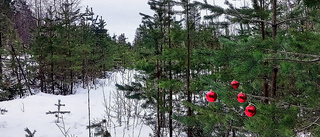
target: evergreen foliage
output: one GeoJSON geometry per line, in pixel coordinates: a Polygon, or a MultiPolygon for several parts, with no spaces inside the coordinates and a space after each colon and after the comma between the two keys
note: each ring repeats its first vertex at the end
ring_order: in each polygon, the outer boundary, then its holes
{"type": "Polygon", "coordinates": [[[16,1],[7,0],[1,1],[0,30],[1,45],[0,68],[0,86],[2,90],[0,93],[0,100],[6,100],[15,98],[18,94],[21,97],[32,93],[31,88],[39,88],[41,92],[64,95],[73,94],[74,87],[81,83],[84,87],[91,82],[94,84],[96,78],[106,77],[105,71],[115,68],[128,67],[132,62],[132,52],[130,52],[130,43],[126,43],[126,38],[124,34],[120,35],[119,39],[113,39],[109,36],[105,21],[100,17],[95,15],[92,9],[88,8],[81,14],[78,0],[63,0],[58,2],[48,3],[44,4],[36,1],[31,3],[34,7],[27,5],[25,0],[18,0],[16,1]]]}
{"type": "Polygon", "coordinates": [[[73,90],[75,84],[82,82],[84,87],[91,81],[94,83],[95,78],[105,77],[104,71],[112,69],[115,65],[116,56],[116,48],[120,49],[124,49],[129,47],[123,47],[115,41],[114,42],[108,34],[107,28],[105,30],[106,22],[98,16],[94,16],[93,10],[87,7],[84,13],[79,13],[80,9],[76,9],[76,1],[65,1],[59,8],[60,10],[56,11],[51,8],[48,8],[48,13],[44,20],[44,24],[37,28],[31,51],[38,63],[39,73],[40,87],[42,92],[67,95],[74,93],[73,90]]]}
{"type": "Polygon", "coordinates": [[[136,36],[133,44],[128,43],[124,34],[109,36],[105,21],[100,17],[95,15],[92,9],[87,7],[84,12],[80,12],[78,0],[63,0],[59,3],[53,3],[41,8],[41,3],[35,3],[36,9],[32,11],[25,1],[1,0],[0,8],[0,101],[6,100],[33,94],[30,89],[37,88],[46,93],[63,95],[74,94],[73,88],[80,83],[85,87],[91,83],[95,84],[95,79],[105,77],[105,71],[126,68],[137,69],[140,73],[130,85],[116,85],[118,89],[124,91],[127,98],[140,100],[144,101],[143,108],[150,110],[150,114],[145,116],[147,124],[154,128],[154,136],[173,136],[177,133],[185,133],[189,136],[294,136],[302,132],[309,132],[315,136],[320,133],[319,120],[319,106],[320,99],[319,88],[320,36],[319,9],[320,3],[316,0],[296,0],[282,1],[252,0],[250,5],[239,7],[233,5],[231,1],[226,1],[227,8],[209,4],[206,0],[204,2],[184,0],[149,0],[150,9],[154,11],[153,15],[142,14],[142,24],[136,29],[136,36]],[[211,103],[206,102],[205,94],[211,89],[218,94],[218,101],[211,103]],[[257,114],[250,118],[245,115],[244,110],[250,103],[257,108],[257,114]],[[248,96],[248,100],[241,104],[236,99],[236,95],[242,91],[248,96]],[[237,80],[240,84],[239,89],[235,90],[230,86],[231,80],[237,80]],[[205,16],[202,15],[203,11],[207,11],[205,16]]]}
{"type": "Polygon", "coordinates": [[[145,100],[145,108],[155,111],[152,117],[157,117],[157,119],[151,119],[147,118],[154,127],[154,136],[166,135],[166,131],[170,132],[168,121],[173,118],[177,133],[179,128],[186,133],[193,132],[187,136],[245,136],[249,135],[266,136],[294,136],[301,132],[310,132],[314,135],[318,133],[318,121],[317,114],[319,103],[319,45],[319,30],[314,29],[319,23],[313,19],[319,17],[317,4],[310,7],[307,1],[299,1],[299,3],[281,3],[273,0],[270,4],[277,2],[275,6],[268,5],[269,1],[261,0],[252,0],[252,6],[236,7],[226,0],[227,10],[217,6],[199,2],[187,4],[187,1],[159,1],[149,0],[150,8],[156,12],[153,16],[141,13],[143,19],[142,24],[137,30],[136,38],[133,48],[135,57],[134,68],[141,71],[141,75],[137,76],[138,81],[129,85],[116,85],[119,89],[125,91],[128,98],[141,100],[145,100]],[[187,100],[187,46],[188,41],[191,45],[190,68],[190,90],[192,94],[192,102],[187,100]],[[209,104],[205,99],[205,95],[212,88],[218,95],[218,101],[209,104]],[[244,108],[252,103],[257,109],[257,113],[254,117],[250,118],[245,115],[244,108]],[[204,17],[209,22],[199,22],[200,17],[196,11],[199,7],[206,10],[210,10],[212,14],[204,17]],[[236,100],[236,95],[242,91],[248,96],[248,100],[242,104],[236,100]],[[170,4],[183,7],[184,11],[176,12],[164,6],[170,4]],[[234,79],[240,82],[240,86],[238,90],[233,89],[230,84],[234,79]],[[172,16],[179,13],[184,15],[182,21],[173,19],[172,16]],[[224,15],[228,21],[220,22],[214,20],[219,17],[224,15]],[[164,115],[172,109],[174,114],[170,117],[164,115]],[[192,115],[188,115],[186,107],[191,107],[192,115]],[[230,26],[238,26],[236,31],[230,31],[230,26]],[[173,95],[173,106],[169,106],[173,95]],[[272,10],[278,5],[277,11],[272,10]]]}

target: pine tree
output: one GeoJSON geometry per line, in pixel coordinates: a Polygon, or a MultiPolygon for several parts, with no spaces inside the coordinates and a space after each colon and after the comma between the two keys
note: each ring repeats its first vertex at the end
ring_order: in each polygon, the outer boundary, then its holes
{"type": "Polygon", "coordinates": [[[31,50],[31,54],[34,55],[36,61],[38,62],[39,66],[36,66],[39,70],[40,87],[42,92],[46,92],[54,94],[73,94],[72,90],[75,84],[82,82],[84,87],[89,82],[94,82],[95,78],[104,76],[106,70],[112,69],[113,65],[114,47],[115,44],[107,33],[107,29],[105,29],[106,23],[102,18],[95,17],[92,9],[87,8],[84,13],[80,13],[78,7],[76,7],[78,1],[66,1],[61,4],[54,4],[47,9],[46,15],[41,22],[43,22],[43,25],[39,26],[36,30],[31,50]],[[58,10],[54,10],[55,7],[58,10]]]}
{"type": "Polygon", "coordinates": [[[24,2],[20,5],[10,1],[1,1],[1,8],[4,10],[1,10],[1,19],[0,23],[1,27],[0,35],[1,49],[0,70],[1,80],[0,84],[2,89],[6,95],[4,95],[4,100],[8,99],[12,99],[18,95],[21,97],[25,96],[25,94],[33,94],[30,89],[29,80],[25,72],[24,68],[25,64],[20,58],[25,52],[23,43],[20,38],[22,38],[22,33],[20,36],[18,32],[21,30],[21,24],[16,24],[15,21],[16,21],[14,17],[20,13],[21,13],[21,10],[28,10],[24,2]],[[27,88],[29,92],[27,93],[24,88],[27,88]],[[8,59],[9,56],[10,60],[2,60],[4,59],[8,59]],[[6,71],[10,73],[2,73],[6,71]]]}
{"type": "MultiPolygon", "coordinates": [[[[317,111],[306,104],[315,104],[308,101],[317,100],[313,91],[316,91],[316,84],[307,88],[301,88],[297,89],[294,87],[303,84],[317,82],[317,78],[312,78],[317,72],[318,67],[311,67],[313,68],[303,67],[303,63],[311,63],[310,66],[313,66],[311,62],[317,62],[318,53],[314,52],[299,50],[293,50],[294,45],[291,42],[299,39],[301,47],[311,47],[316,50],[318,46],[311,44],[317,34],[313,32],[304,32],[297,30],[294,34],[290,31],[283,31],[281,25],[298,21],[304,21],[306,17],[291,18],[287,15],[283,14],[277,15],[274,10],[271,18],[266,18],[259,14],[254,18],[249,18],[249,15],[239,14],[243,10],[235,8],[228,2],[230,9],[222,9],[214,6],[216,13],[226,14],[235,19],[240,18],[241,21],[258,22],[262,27],[261,22],[267,23],[267,31],[268,37],[264,38],[260,32],[261,39],[256,39],[259,34],[241,38],[233,37],[229,39],[219,39],[223,47],[216,49],[213,53],[213,58],[214,66],[221,68],[217,71],[212,71],[213,75],[209,75],[209,77],[201,77],[203,84],[208,85],[207,89],[214,87],[219,99],[218,102],[208,104],[210,105],[188,104],[196,111],[197,115],[193,119],[194,127],[198,122],[204,132],[204,136],[226,136],[238,134],[258,134],[262,136],[292,136],[306,129],[317,134],[317,126],[305,126],[305,124],[301,124],[301,120],[306,118],[305,116],[309,117],[306,123],[316,120],[310,113],[317,111]],[[240,91],[245,92],[249,98],[248,102],[255,105],[258,111],[257,115],[252,118],[245,118],[243,110],[248,103],[242,104],[238,103],[234,98],[240,91]],[[230,85],[232,78],[242,82],[238,92],[233,91],[230,85]],[[307,44],[303,42],[306,37],[298,36],[296,32],[300,34],[307,34],[311,43],[307,44]],[[271,87],[271,93],[261,91],[270,89],[263,87],[264,83],[270,83],[271,87]],[[289,18],[277,21],[278,16],[288,16],[289,18]],[[302,77],[305,81],[296,81],[298,77],[302,77]],[[282,47],[292,52],[282,51],[282,47]],[[293,66],[288,68],[287,64],[292,64],[293,66]],[[292,91],[298,91],[293,96],[292,91]],[[287,73],[290,69],[293,73],[287,73]],[[304,59],[297,59],[298,56],[304,59]],[[266,97],[266,95],[271,95],[271,97],[266,97]],[[311,53],[308,56],[306,52],[311,53]],[[295,74],[299,72],[299,76],[295,74]],[[286,78],[281,76],[286,75],[286,78]],[[265,102],[266,98],[269,101],[265,102]],[[307,72],[301,70],[308,70],[307,72]]],[[[273,9],[277,8],[275,0],[273,9]]],[[[254,6],[257,10],[259,6],[254,6]]],[[[290,12],[285,14],[294,14],[290,12]]],[[[264,32],[261,26],[262,33],[264,32]]]]}

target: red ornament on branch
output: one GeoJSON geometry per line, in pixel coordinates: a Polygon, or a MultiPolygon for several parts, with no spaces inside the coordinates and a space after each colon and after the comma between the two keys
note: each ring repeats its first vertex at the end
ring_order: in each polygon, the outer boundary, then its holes
{"type": "Polygon", "coordinates": [[[231,83],[232,87],[235,89],[237,89],[239,87],[239,83],[237,81],[233,80],[231,83]]]}
{"type": "Polygon", "coordinates": [[[210,90],[211,91],[207,93],[206,97],[209,102],[213,102],[217,99],[217,95],[214,91],[210,90]]]}
{"type": "Polygon", "coordinates": [[[256,113],[256,108],[250,104],[250,105],[246,107],[245,112],[245,114],[249,117],[253,117],[256,113]]]}
{"type": "Polygon", "coordinates": [[[247,100],[247,96],[243,93],[242,92],[238,94],[237,97],[238,102],[243,103],[247,100]]]}

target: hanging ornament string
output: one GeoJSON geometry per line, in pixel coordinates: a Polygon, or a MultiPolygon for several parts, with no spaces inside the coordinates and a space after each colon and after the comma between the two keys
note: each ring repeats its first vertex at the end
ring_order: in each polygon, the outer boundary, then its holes
{"type": "MultiPolygon", "coordinates": [[[[251,104],[254,104],[250,102],[252,101],[248,101],[250,104],[245,109],[245,114],[249,117],[253,117],[256,113],[256,108],[252,105],[251,104]]],[[[206,98],[208,102],[213,102],[217,100],[217,95],[211,88],[210,91],[207,93],[206,98]]],[[[237,98],[238,102],[243,103],[247,100],[247,98],[246,94],[245,94],[241,92],[237,95],[237,98]]],[[[232,87],[234,88],[234,92],[237,92],[237,90],[239,86],[239,82],[238,82],[235,80],[234,79],[231,83],[232,87]]]]}
{"type": "MultiPolygon", "coordinates": [[[[249,117],[253,117],[256,113],[256,108],[250,104],[252,103],[250,101],[249,104],[250,102],[249,107],[248,105],[245,109],[245,114],[249,117]]],[[[237,95],[237,98],[238,102],[243,103],[247,100],[247,98],[246,94],[245,94],[241,92],[237,95]]],[[[231,83],[232,87],[233,87],[235,92],[237,92],[236,89],[238,89],[239,85],[239,84],[240,83],[235,80],[234,79],[231,83]]]]}
{"type": "MultiPolygon", "coordinates": [[[[247,100],[247,97],[244,93],[240,92],[237,96],[237,98],[238,102],[243,103],[247,100]]],[[[232,87],[233,87],[235,92],[237,93],[239,92],[235,89],[238,89],[239,85],[240,85],[239,82],[238,82],[235,80],[234,79],[231,83],[232,87]]]]}

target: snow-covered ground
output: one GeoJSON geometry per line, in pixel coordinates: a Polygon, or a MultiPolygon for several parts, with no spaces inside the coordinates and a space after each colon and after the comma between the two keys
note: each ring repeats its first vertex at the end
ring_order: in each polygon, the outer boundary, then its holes
{"type": "MultiPolygon", "coordinates": [[[[61,100],[61,104],[65,104],[65,106],[61,106],[61,111],[71,111],[71,113],[62,115],[64,120],[66,130],[69,129],[68,134],[69,136],[88,137],[88,129],[85,129],[89,122],[88,115],[88,89],[84,89],[79,87],[74,95],[64,96],[41,93],[21,99],[17,99],[9,101],[0,102],[0,108],[8,110],[9,111],[1,115],[0,113],[0,137],[22,137],[26,135],[25,128],[29,128],[32,132],[36,130],[35,137],[62,137],[64,136],[56,124],[57,119],[54,114],[45,114],[49,111],[57,111],[57,106],[58,100],[61,100]]],[[[133,79],[133,75],[136,71],[129,71],[127,70],[123,72],[116,72],[110,73],[108,79],[102,79],[98,80],[98,84],[94,87],[90,89],[91,117],[91,121],[100,121],[105,118],[107,121],[104,125],[106,126],[112,137],[147,137],[152,132],[151,128],[143,124],[143,122],[139,117],[146,113],[137,106],[140,103],[137,101],[125,99],[122,92],[116,90],[115,83],[130,83],[133,79]]],[[[58,125],[63,126],[61,119],[58,125]]]]}

